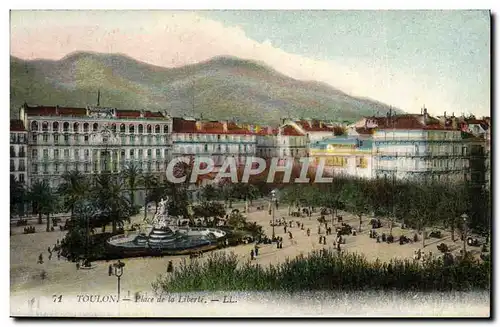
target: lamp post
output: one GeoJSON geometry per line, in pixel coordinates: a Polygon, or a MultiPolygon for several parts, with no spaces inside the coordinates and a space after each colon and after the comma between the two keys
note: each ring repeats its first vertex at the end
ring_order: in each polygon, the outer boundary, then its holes
{"type": "Polygon", "coordinates": [[[111,265],[109,265],[108,274],[109,276],[113,276],[113,275],[117,277],[117,287],[118,301],[120,301],[120,283],[121,277],[123,274],[123,269],[125,265],[125,263],[124,263],[119,260],[117,260],[119,261],[111,265]]]}
{"type": "Polygon", "coordinates": [[[467,222],[468,216],[465,212],[461,217],[463,220],[463,255],[465,259],[466,252],[467,236],[467,222]]]}
{"type": "Polygon", "coordinates": [[[271,192],[271,201],[272,219],[272,238],[274,241],[275,237],[275,207],[277,199],[276,198],[276,192],[277,191],[273,190],[271,192]]]}

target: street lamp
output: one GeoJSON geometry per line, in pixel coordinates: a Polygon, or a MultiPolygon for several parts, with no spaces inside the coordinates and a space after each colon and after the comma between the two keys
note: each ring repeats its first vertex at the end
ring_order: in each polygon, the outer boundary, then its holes
{"type": "Polygon", "coordinates": [[[113,275],[117,277],[117,285],[118,301],[120,301],[120,280],[123,273],[123,269],[125,265],[125,263],[124,263],[119,260],[117,260],[119,261],[111,265],[110,264],[108,270],[108,274],[109,276],[113,276],[113,275]]]}
{"type": "Polygon", "coordinates": [[[272,238],[274,241],[275,237],[275,206],[277,202],[276,193],[275,189],[274,191],[273,189],[271,192],[271,201],[272,219],[272,238]]]}
{"type": "Polygon", "coordinates": [[[467,222],[468,216],[465,212],[461,217],[463,220],[463,255],[465,259],[466,252],[467,236],[467,222]]]}

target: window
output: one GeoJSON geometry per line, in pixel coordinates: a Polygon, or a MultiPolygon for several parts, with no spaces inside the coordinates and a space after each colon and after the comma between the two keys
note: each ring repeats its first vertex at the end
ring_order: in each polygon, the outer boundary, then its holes
{"type": "Polygon", "coordinates": [[[14,146],[10,146],[10,156],[12,157],[16,157],[16,154],[14,146]]]}
{"type": "Polygon", "coordinates": [[[59,140],[59,135],[58,134],[54,134],[53,136],[54,140],[54,143],[57,144],[58,144],[59,140]]]}
{"type": "Polygon", "coordinates": [[[59,159],[59,150],[58,149],[54,149],[54,159],[59,159]]]}
{"type": "Polygon", "coordinates": [[[80,150],[76,149],[74,151],[74,158],[77,159],[79,158],[79,151],[80,150]]]}
{"type": "Polygon", "coordinates": [[[34,120],[31,124],[31,131],[38,131],[38,123],[35,121],[34,120]]]}
{"type": "Polygon", "coordinates": [[[164,131],[164,133],[167,134],[169,130],[168,125],[164,125],[164,129],[163,127],[164,131]]]}
{"type": "Polygon", "coordinates": [[[152,151],[153,150],[149,149],[148,148],[147,153],[148,158],[151,158],[152,151]]]}
{"type": "Polygon", "coordinates": [[[25,161],[24,159],[20,159],[19,161],[19,165],[18,170],[21,171],[25,171],[25,161]]]}
{"type": "Polygon", "coordinates": [[[69,130],[69,124],[68,122],[64,122],[63,125],[63,132],[68,132],[69,130]]]}
{"type": "Polygon", "coordinates": [[[139,124],[138,129],[138,133],[141,134],[143,133],[143,125],[141,124],[139,124]]]}
{"type": "Polygon", "coordinates": [[[138,155],[140,159],[143,158],[143,150],[141,149],[139,149],[139,154],[138,155]]]}
{"type": "Polygon", "coordinates": [[[89,141],[89,137],[90,136],[86,135],[84,137],[84,142],[88,142],[89,141]]]}
{"type": "Polygon", "coordinates": [[[217,135],[217,140],[219,141],[221,139],[221,135],[217,135]]]}
{"type": "Polygon", "coordinates": [[[19,157],[25,157],[26,155],[24,146],[20,146],[19,149],[19,157]]]}
{"type": "Polygon", "coordinates": [[[54,171],[57,173],[59,170],[59,164],[55,163],[57,164],[54,164],[54,171]]]}
{"type": "Polygon", "coordinates": [[[156,158],[159,158],[161,155],[161,150],[160,149],[156,149],[155,154],[156,158]]]}
{"type": "Polygon", "coordinates": [[[10,171],[15,171],[15,161],[16,160],[12,159],[10,161],[10,171]]]}
{"type": "Polygon", "coordinates": [[[83,130],[85,133],[89,132],[89,125],[88,123],[84,123],[83,126],[83,130]]]}
{"type": "Polygon", "coordinates": [[[34,163],[32,163],[32,172],[36,174],[38,171],[38,164],[34,163]]]}
{"type": "Polygon", "coordinates": [[[67,135],[64,135],[64,142],[67,144],[69,144],[69,135],[65,134],[67,135]]]}
{"type": "Polygon", "coordinates": [[[188,138],[190,142],[191,141],[193,140],[193,135],[192,134],[188,134],[188,138]]]}
{"type": "Polygon", "coordinates": [[[48,159],[48,149],[44,149],[43,152],[43,157],[44,159],[48,159]]]}
{"type": "Polygon", "coordinates": [[[134,134],[135,133],[134,130],[134,125],[130,124],[129,127],[129,133],[134,134]]]}
{"type": "Polygon", "coordinates": [[[151,125],[147,125],[147,133],[150,134],[152,133],[152,129],[151,125]]]}
{"type": "Polygon", "coordinates": [[[59,131],[59,123],[57,122],[55,122],[51,125],[53,125],[52,130],[55,132],[59,131]]]}
{"type": "Polygon", "coordinates": [[[32,140],[35,144],[37,141],[37,136],[38,135],[34,134],[32,136],[32,140]]]}
{"type": "Polygon", "coordinates": [[[32,152],[32,158],[35,159],[38,157],[37,149],[33,149],[32,152]]]}
{"type": "Polygon", "coordinates": [[[130,151],[130,158],[134,158],[134,151],[132,148],[130,151]]]}
{"type": "Polygon", "coordinates": [[[155,133],[158,134],[160,133],[160,127],[161,126],[157,125],[155,127],[155,133]]]}
{"type": "Polygon", "coordinates": [[[48,134],[43,134],[43,142],[48,142],[48,134]]]}
{"type": "Polygon", "coordinates": [[[208,144],[204,144],[204,152],[208,152],[208,144]]]}
{"type": "Polygon", "coordinates": [[[11,143],[15,143],[16,141],[16,135],[15,133],[11,133],[10,136],[10,141],[11,143]]]}
{"type": "Polygon", "coordinates": [[[221,146],[219,143],[217,146],[217,152],[219,152],[220,154],[221,150],[221,146]]]}
{"type": "Polygon", "coordinates": [[[116,133],[117,127],[116,129],[116,124],[113,123],[111,126],[111,131],[114,133],[116,133]]]}
{"type": "Polygon", "coordinates": [[[125,133],[125,126],[126,125],[122,124],[120,126],[120,133],[125,133]]]}
{"type": "Polygon", "coordinates": [[[84,155],[85,159],[88,159],[89,155],[89,150],[87,149],[84,150],[84,155]]]}
{"type": "Polygon", "coordinates": [[[89,171],[89,165],[90,164],[86,163],[84,165],[84,170],[87,174],[89,171]]]}
{"type": "Polygon", "coordinates": [[[79,125],[76,121],[73,125],[73,130],[76,134],[79,130],[79,125]]]}
{"type": "Polygon", "coordinates": [[[21,183],[25,183],[25,175],[24,174],[20,174],[19,176],[19,180],[21,183]]]}
{"type": "Polygon", "coordinates": [[[93,131],[96,132],[98,131],[98,123],[94,123],[93,126],[93,131]]]}
{"type": "Polygon", "coordinates": [[[69,149],[65,149],[64,152],[64,157],[65,159],[69,159],[69,149]]]}

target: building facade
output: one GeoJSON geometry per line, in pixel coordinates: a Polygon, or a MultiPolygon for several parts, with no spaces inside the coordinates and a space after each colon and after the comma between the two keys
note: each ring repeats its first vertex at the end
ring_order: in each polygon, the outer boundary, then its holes
{"type": "Polygon", "coordinates": [[[28,167],[28,177],[31,182],[38,180],[45,180],[53,187],[57,187],[62,181],[62,175],[66,172],[76,170],[84,174],[97,174],[102,172],[119,173],[128,165],[135,165],[144,173],[159,173],[164,171],[170,157],[171,147],[172,119],[165,113],[133,110],[129,111],[98,107],[77,108],[40,106],[32,107],[25,104],[20,110],[20,118],[27,127],[28,151],[27,155],[28,167]]]}
{"type": "Polygon", "coordinates": [[[240,126],[233,122],[223,121],[205,121],[187,118],[173,118],[172,153],[173,157],[184,156],[203,156],[212,158],[215,166],[215,171],[221,166],[227,157],[233,157],[238,165],[244,165],[248,157],[253,157],[256,155],[257,143],[257,134],[252,127],[246,126],[247,127],[240,126]]]}
{"type": "Polygon", "coordinates": [[[10,120],[10,173],[11,179],[14,179],[28,186],[29,186],[29,180],[27,174],[27,153],[28,145],[27,147],[28,134],[23,121],[19,120],[10,120]]]}

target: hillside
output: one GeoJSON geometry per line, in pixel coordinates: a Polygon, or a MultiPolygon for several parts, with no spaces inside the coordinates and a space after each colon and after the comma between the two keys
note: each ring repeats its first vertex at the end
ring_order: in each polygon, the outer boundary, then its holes
{"type": "Polygon", "coordinates": [[[299,81],[281,74],[266,66],[256,62],[230,57],[217,57],[208,61],[178,68],[167,68],[150,65],[123,55],[75,52],[58,61],[42,60],[25,61],[11,56],[11,113],[17,112],[17,108],[23,103],[68,106],[84,106],[96,103],[98,89],[101,89],[101,105],[125,109],[167,110],[174,116],[201,116],[208,119],[221,119],[236,118],[245,122],[277,123],[281,117],[311,117],[332,120],[355,120],[364,115],[384,114],[389,110],[389,106],[369,99],[353,97],[322,83],[310,81],[299,81]]]}

